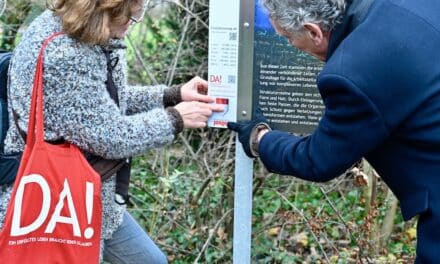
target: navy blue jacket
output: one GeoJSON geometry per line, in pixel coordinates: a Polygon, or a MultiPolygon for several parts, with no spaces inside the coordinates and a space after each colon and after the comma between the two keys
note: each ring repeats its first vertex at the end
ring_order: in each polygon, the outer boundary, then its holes
{"type": "Polygon", "coordinates": [[[281,131],[272,131],[263,137],[259,146],[260,159],[270,171],[291,175],[307,180],[319,182],[327,181],[341,174],[360,158],[365,157],[388,185],[400,201],[403,216],[406,221],[416,215],[420,215],[418,227],[417,263],[440,263],[440,0],[375,0],[364,20],[358,25],[353,26],[352,5],[345,16],[343,22],[332,33],[327,61],[317,80],[318,88],[325,105],[325,112],[314,133],[306,137],[297,137],[281,131]]]}

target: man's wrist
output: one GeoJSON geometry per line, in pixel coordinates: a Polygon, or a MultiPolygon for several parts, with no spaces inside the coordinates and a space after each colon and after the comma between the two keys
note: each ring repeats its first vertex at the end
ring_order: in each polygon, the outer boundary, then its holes
{"type": "Polygon", "coordinates": [[[265,127],[266,128],[264,128],[258,132],[257,137],[257,139],[258,145],[264,135],[270,131],[270,129],[269,129],[265,127]]]}
{"type": "Polygon", "coordinates": [[[253,156],[258,157],[259,155],[259,145],[260,141],[262,138],[267,132],[271,131],[271,129],[269,125],[265,123],[259,123],[261,124],[257,124],[253,130],[250,137],[250,146],[251,152],[253,156]]]}

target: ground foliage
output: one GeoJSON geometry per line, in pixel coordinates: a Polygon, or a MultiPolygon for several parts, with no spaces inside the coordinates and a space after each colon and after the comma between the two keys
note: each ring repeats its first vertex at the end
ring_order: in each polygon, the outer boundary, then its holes
{"type": "MultiPolygon", "coordinates": [[[[415,219],[404,224],[400,212],[395,210],[397,203],[391,192],[364,160],[357,165],[337,179],[325,184],[313,184],[289,177],[268,173],[260,163],[255,163],[253,210],[252,225],[252,263],[411,263],[415,254],[415,219]]],[[[150,152],[135,159],[132,173],[131,202],[129,209],[150,235],[167,254],[171,263],[232,263],[233,216],[234,134],[221,129],[186,130],[171,146],[150,152]]],[[[163,83],[170,84],[181,83],[196,75],[207,78],[208,16],[208,0],[170,0],[160,2],[151,1],[150,12],[143,23],[135,26],[127,39],[130,82],[148,84],[163,83]]],[[[17,36],[18,24],[22,28],[44,7],[44,3],[14,0],[9,2],[1,20],[1,47],[8,49],[14,46],[17,36]]]]}

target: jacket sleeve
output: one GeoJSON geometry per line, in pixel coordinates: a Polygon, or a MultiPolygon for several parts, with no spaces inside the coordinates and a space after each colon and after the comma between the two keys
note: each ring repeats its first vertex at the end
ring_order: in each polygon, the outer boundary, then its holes
{"type": "Polygon", "coordinates": [[[133,85],[129,85],[126,77],[127,75],[127,62],[125,56],[125,50],[117,50],[118,58],[119,63],[114,70],[114,77],[121,87],[122,88],[120,92],[121,100],[121,104],[125,106],[125,110],[127,115],[131,115],[139,113],[146,112],[154,108],[160,108],[164,106],[163,99],[165,91],[168,87],[165,85],[153,85],[149,86],[133,85]]]}
{"type": "Polygon", "coordinates": [[[125,94],[124,95],[127,105],[127,114],[130,115],[145,112],[155,108],[165,107],[163,103],[164,92],[168,87],[164,85],[146,86],[134,86],[128,85],[124,90],[125,94]]]}
{"type": "MultiPolygon", "coordinates": [[[[79,47],[83,50],[78,51],[78,47],[72,44],[64,42],[57,46],[46,50],[44,66],[44,100],[45,128],[75,144],[87,151],[108,158],[122,158],[143,153],[152,148],[159,147],[171,142],[174,138],[174,129],[171,116],[165,109],[152,105],[149,111],[127,116],[121,113],[119,109],[107,93],[105,85],[106,71],[105,65],[97,65],[101,55],[92,49],[94,48],[79,47]]],[[[152,100],[151,96],[145,95],[144,100],[152,100]]]]}
{"type": "Polygon", "coordinates": [[[320,182],[327,181],[340,175],[354,163],[383,142],[389,133],[381,114],[371,100],[357,88],[355,84],[343,77],[337,75],[329,74],[321,77],[317,83],[324,101],[325,111],[319,125],[311,135],[304,137],[298,137],[285,132],[275,131],[267,133],[262,139],[259,146],[260,158],[270,171],[282,174],[292,175],[306,180],[320,182]]]}

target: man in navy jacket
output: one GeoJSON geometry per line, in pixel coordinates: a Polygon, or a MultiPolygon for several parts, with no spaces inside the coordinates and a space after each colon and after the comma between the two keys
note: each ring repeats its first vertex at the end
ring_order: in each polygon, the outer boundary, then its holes
{"type": "Polygon", "coordinates": [[[326,62],[316,81],[325,106],[324,114],[316,130],[310,136],[300,137],[282,131],[271,131],[263,116],[258,115],[251,121],[227,124],[236,131],[247,154],[251,157],[259,156],[269,171],[295,176],[310,181],[322,182],[337,177],[359,159],[365,157],[381,176],[400,201],[403,216],[406,221],[419,214],[418,229],[417,256],[416,263],[440,263],[440,1],[436,0],[312,0],[308,1],[294,0],[263,0],[276,31],[287,38],[292,45],[326,62]]]}

